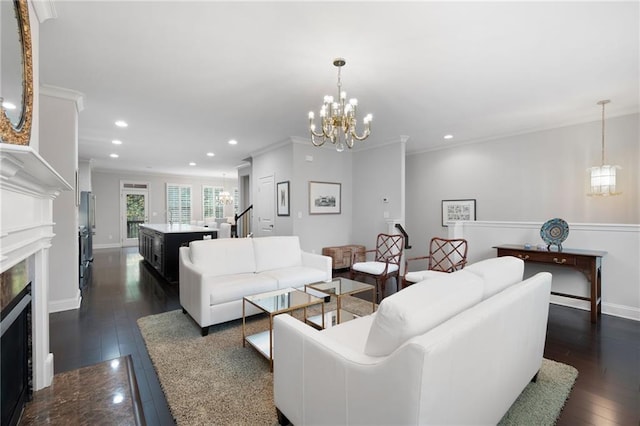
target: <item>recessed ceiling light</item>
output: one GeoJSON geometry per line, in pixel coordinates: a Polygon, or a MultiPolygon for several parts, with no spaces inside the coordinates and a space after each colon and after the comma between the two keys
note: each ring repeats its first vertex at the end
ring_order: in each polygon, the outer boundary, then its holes
{"type": "Polygon", "coordinates": [[[233,145],[237,145],[238,142],[234,139],[232,139],[228,141],[228,144],[233,145]]]}
{"type": "Polygon", "coordinates": [[[112,144],[117,145],[121,145],[122,143],[122,141],[120,140],[112,140],[112,144]]]}
{"type": "Polygon", "coordinates": [[[120,156],[118,155],[119,154],[114,153],[110,154],[110,157],[113,158],[117,158],[120,156]]]}
{"type": "Polygon", "coordinates": [[[210,157],[212,157],[216,155],[212,152],[208,152],[206,155],[210,157]]]}
{"type": "Polygon", "coordinates": [[[118,127],[124,128],[128,127],[128,123],[122,120],[119,120],[115,122],[115,125],[118,127]]]}
{"type": "Polygon", "coordinates": [[[13,110],[17,108],[16,105],[10,102],[6,101],[5,101],[3,102],[2,103],[2,107],[8,110],[13,110]]]}
{"type": "Polygon", "coordinates": [[[445,137],[443,138],[448,140],[453,138],[453,135],[449,134],[448,134],[444,136],[445,137]]]}
{"type": "Polygon", "coordinates": [[[189,165],[192,166],[196,166],[196,163],[194,162],[190,162],[189,165]]]}

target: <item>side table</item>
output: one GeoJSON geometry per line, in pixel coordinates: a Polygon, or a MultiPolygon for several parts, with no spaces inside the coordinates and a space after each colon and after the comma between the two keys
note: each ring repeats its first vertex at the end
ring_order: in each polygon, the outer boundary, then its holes
{"type": "Polygon", "coordinates": [[[324,247],[322,250],[322,255],[328,256],[332,258],[332,270],[348,268],[351,267],[354,253],[356,254],[356,261],[365,261],[365,251],[366,249],[364,245],[342,245],[344,246],[324,247]]]}

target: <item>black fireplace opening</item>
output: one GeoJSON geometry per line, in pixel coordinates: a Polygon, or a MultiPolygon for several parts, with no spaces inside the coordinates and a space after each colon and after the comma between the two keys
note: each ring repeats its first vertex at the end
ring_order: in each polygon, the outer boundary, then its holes
{"type": "Polygon", "coordinates": [[[0,414],[2,426],[13,426],[18,424],[25,404],[31,399],[33,394],[32,381],[32,352],[31,319],[31,284],[29,284],[3,309],[0,315],[1,340],[0,345],[0,376],[1,388],[0,393],[1,405],[0,414]]]}

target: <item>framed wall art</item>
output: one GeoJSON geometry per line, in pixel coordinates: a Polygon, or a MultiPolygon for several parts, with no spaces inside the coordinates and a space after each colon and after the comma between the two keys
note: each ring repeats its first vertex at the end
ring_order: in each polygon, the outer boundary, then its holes
{"type": "Polygon", "coordinates": [[[290,216],[290,194],[289,181],[278,182],[276,191],[277,195],[277,216],[290,216]]]}
{"type": "Polygon", "coordinates": [[[310,181],[309,184],[309,214],[341,214],[341,183],[320,182],[310,181]]]}
{"type": "Polygon", "coordinates": [[[469,220],[476,221],[476,199],[461,199],[459,200],[442,200],[442,226],[446,227],[448,222],[456,221],[469,220]]]}

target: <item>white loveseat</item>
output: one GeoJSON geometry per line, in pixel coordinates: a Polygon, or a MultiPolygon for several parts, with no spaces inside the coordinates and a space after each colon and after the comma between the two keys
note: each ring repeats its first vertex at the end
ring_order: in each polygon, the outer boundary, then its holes
{"type": "MultiPolygon", "coordinates": [[[[184,312],[189,314],[201,328],[203,336],[207,335],[209,326],[242,317],[242,297],[287,287],[301,287],[308,283],[331,280],[331,257],[301,251],[298,236],[276,236],[256,238],[233,238],[192,241],[188,247],[180,247],[179,274],[179,290],[180,302],[184,312]]],[[[247,314],[254,314],[258,312],[257,308],[250,307],[247,314]]]]}
{"type": "Polygon", "coordinates": [[[274,317],[274,400],[281,422],[287,419],[296,425],[312,425],[496,424],[541,367],[546,331],[551,280],[551,274],[544,272],[523,281],[523,261],[512,257],[502,257],[469,265],[463,270],[415,284],[383,300],[376,313],[319,331],[287,315],[274,317]]]}

